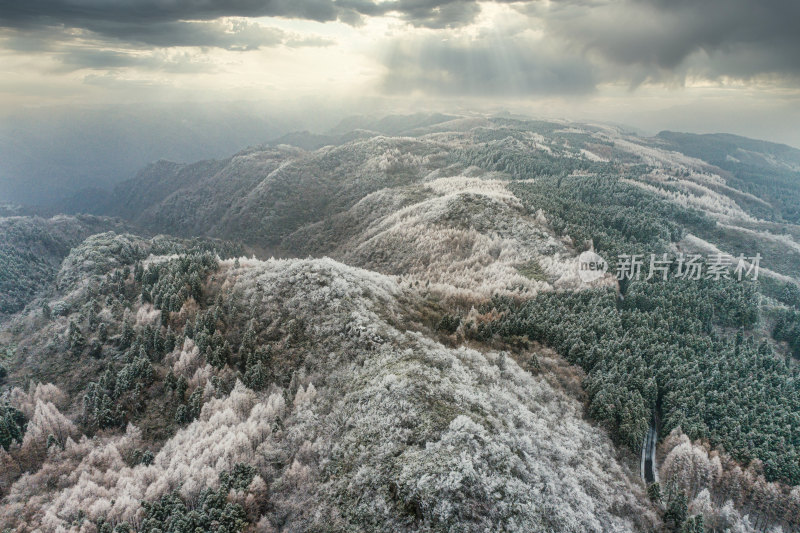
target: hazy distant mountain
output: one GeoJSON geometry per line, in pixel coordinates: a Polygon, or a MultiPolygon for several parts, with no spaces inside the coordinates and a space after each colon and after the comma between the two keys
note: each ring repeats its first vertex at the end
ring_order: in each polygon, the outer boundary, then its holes
{"type": "Polygon", "coordinates": [[[727,134],[709,134],[703,135],[667,132],[660,132],[657,139],[666,141],[667,147],[704,160],[728,172],[726,175],[729,185],[768,201],[771,206],[759,211],[759,216],[774,218],[776,209],[782,218],[795,223],[800,223],[800,198],[797,185],[800,180],[800,150],[786,145],[773,143],[727,134]]]}
{"type": "Polygon", "coordinates": [[[787,145],[752,139],[740,136],[728,134],[694,134],[663,131],[656,136],[678,150],[689,155],[703,159],[717,165],[725,165],[729,163],[738,163],[764,167],[783,168],[796,171],[800,170],[800,150],[787,145]]]}
{"type": "MultiPolygon", "coordinates": [[[[2,117],[0,121],[0,200],[33,205],[47,205],[61,202],[84,189],[110,189],[115,184],[132,177],[145,165],[161,159],[186,162],[225,156],[247,145],[262,143],[297,127],[297,123],[276,113],[260,111],[245,103],[206,105],[138,105],[76,109],[46,108],[21,112],[2,117]]],[[[78,203],[66,206],[76,210],[86,207],[78,203]]]]}
{"type": "MultiPolygon", "coordinates": [[[[732,236],[730,225],[782,233],[775,224],[798,223],[800,200],[799,173],[791,169],[798,151],[778,145],[723,136],[728,151],[747,150],[749,157],[772,162],[769,168],[728,161],[706,138],[705,144],[693,143],[692,159],[669,150],[686,151],[676,135],[662,134],[653,139],[631,136],[615,128],[502,118],[488,119],[413,116],[404,121],[397,117],[383,121],[396,128],[409,127],[409,137],[390,137],[360,129],[357,138],[299,135],[293,143],[311,148],[289,148],[290,137],[274,143],[274,147],[252,147],[228,159],[188,164],[160,162],[145,168],[138,176],[119,185],[107,199],[96,202],[96,213],[123,216],[154,232],[238,239],[252,245],[296,253],[313,253],[306,241],[296,245],[289,236],[307,225],[323,222],[352,208],[365,197],[383,189],[422,184],[443,177],[463,175],[480,176],[495,171],[502,180],[565,176],[575,172],[630,173],[641,187],[653,187],[663,197],[700,211],[723,222],[691,229],[703,238],[726,241],[731,253],[739,253],[752,244],[769,254],[776,272],[792,273],[795,259],[785,260],[783,247],[752,239],[746,231],[732,236]],[[435,124],[435,130],[415,129],[421,124],[435,124]],[[753,228],[752,218],[762,220],[753,228]],[[317,150],[318,143],[329,147],[317,150]]],[[[336,238],[319,249],[333,250],[336,238]]]]}

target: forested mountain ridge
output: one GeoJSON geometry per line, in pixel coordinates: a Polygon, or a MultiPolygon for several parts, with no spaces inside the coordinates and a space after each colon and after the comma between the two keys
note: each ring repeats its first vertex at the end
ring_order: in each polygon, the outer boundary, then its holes
{"type": "Polygon", "coordinates": [[[783,219],[796,225],[800,220],[800,198],[797,191],[797,185],[800,180],[800,150],[784,145],[755,140],[728,134],[715,134],[697,135],[668,132],[660,132],[656,138],[665,141],[666,147],[706,161],[726,171],[726,177],[729,184],[746,193],[751,193],[769,202],[775,211],[763,210],[762,215],[779,220],[783,219]]]}
{"type": "Polygon", "coordinates": [[[330,137],[330,145],[310,152],[283,144],[249,148],[228,160],[185,165],[161,162],[145,169],[138,177],[119,185],[99,214],[124,214],[156,232],[204,233],[216,237],[242,239],[251,244],[277,246],[291,231],[348,209],[367,195],[378,190],[465,174],[478,176],[489,171],[499,171],[502,179],[526,179],[542,176],[563,176],[578,172],[618,176],[630,179],[677,203],[700,210],[722,222],[752,230],[778,234],[796,232],[792,207],[798,179],[790,175],[797,164],[797,151],[788,147],[736,137],[683,136],[664,132],[655,138],[637,137],[608,126],[529,121],[504,118],[474,119],[442,117],[431,126],[413,128],[421,119],[407,123],[403,138],[362,131],[358,139],[348,140],[346,136],[330,137]],[[739,151],[761,161],[756,173],[753,164],[733,163],[726,156],[739,151]],[[766,164],[774,174],[762,175],[766,164]]]}
{"type": "Polygon", "coordinates": [[[92,234],[113,230],[119,231],[127,226],[123,221],[106,218],[84,215],[80,216],[57,216],[49,219],[22,216],[0,217],[0,310],[0,319],[21,310],[39,291],[46,290],[54,281],[62,260],[69,254],[70,250],[92,234]]]}
{"type": "Polygon", "coordinates": [[[800,232],[783,197],[796,185],[786,174],[769,181],[770,164],[790,172],[792,153],[738,138],[711,138],[764,156],[757,175],[730,168],[680,136],[636,137],[614,127],[492,117],[416,116],[357,122],[322,139],[303,135],[243,151],[228,159],[186,165],[158,162],[116,189],[105,209],[150,232],[182,236],[147,239],[116,229],[75,242],[44,281],[37,304],[13,315],[0,330],[5,391],[0,403],[1,527],[77,531],[346,531],[351,530],[432,531],[795,531],[800,525],[800,395],[797,359],[800,355],[800,232]],[[646,279],[651,254],[678,254],[704,253],[706,268],[715,252],[761,256],[759,279],[679,279],[674,261],[666,274],[646,279]],[[638,455],[652,419],[658,420],[660,483],[645,487],[638,479],[638,455]],[[589,247],[609,261],[609,272],[589,284],[581,280],[577,256],[589,247]],[[615,274],[624,254],[643,254],[642,279],[617,283],[615,274]],[[240,241],[252,249],[307,259],[249,260],[242,245],[207,237],[240,241]]]}
{"type": "Polygon", "coordinates": [[[81,260],[82,251],[64,265],[91,265],[96,277],[76,288],[67,286],[60,317],[46,318],[36,311],[17,318],[14,329],[4,331],[4,341],[13,340],[16,353],[10,367],[12,377],[31,373],[52,378],[67,395],[52,386],[12,390],[9,401],[26,425],[21,446],[11,442],[3,453],[3,523],[50,529],[129,527],[149,531],[161,520],[192,523],[204,530],[215,520],[230,530],[244,527],[341,530],[358,527],[399,530],[502,527],[508,529],[584,531],[648,529],[658,520],[617,458],[607,435],[581,420],[581,405],[521,368],[504,353],[449,347],[429,338],[432,332],[417,321],[437,323],[422,293],[391,278],[326,260],[216,260],[211,254],[186,250],[186,254],[142,257],[114,250],[159,251],[159,243],[106,234],[83,246],[107,260],[81,260]],[[226,502],[227,485],[232,475],[242,496],[226,502]],[[81,368],[81,377],[43,367],[81,368]],[[74,386],[84,391],[82,403],[70,404],[74,386]],[[199,499],[205,502],[191,518],[182,514],[199,499]],[[22,470],[37,472],[8,485],[22,470]],[[93,268],[101,263],[109,270],[105,277],[93,268]],[[529,434],[550,433],[546,440],[529,438],[529,434]],[[473,513],[490,500],[496,504],[473,513]]]}

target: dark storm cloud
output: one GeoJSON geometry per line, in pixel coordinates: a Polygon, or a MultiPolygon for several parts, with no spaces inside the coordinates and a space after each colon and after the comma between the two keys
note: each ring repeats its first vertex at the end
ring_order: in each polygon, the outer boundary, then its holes
{"type": "MultiPolygon", "coordinates": [[[[21,2],[17,0],[0,0],[0,27],[26,28],[63,25],[68,27],[85,28],[110,37],[122,37],[128,33],[119,34],[120,27],[139,27],[144,31],[147,25],[187,20],[212,20],[224,17],[281,17],[324,22],[339,20],[356,25],[365,17],[392,14],[416,26],[439,28],[460,26],[472,21],[480,10],[477,0],[387,0],[383,1],[355,0],[232,0],[225,1],[187,0],[30,0],[21,2]]],[[[494,0],[503,3],[510,3],[515,0],[494,0]]]]}
{"type": "MultiPolygon", "coordinates": [[[[645,81],[678,84],[689,75],[711,79],[730,77],[746,80],[762,74],[794,79],[800,76],[800,33],[795,27],[800,17],[800,2],[793,0],[573,0],[529,1],[493,0],[512,5],[522,13],[519,23],[543,30],[545,37],[541,42],[524,42],[496,27],[497,42],[478,41],[442,44],[440,39],[429,39],[418,53],[400,49],[387,58],[386,88],[410,87],[414,80],[427,90],[476,94],[566,91],[584,93],[600,82],[623,82],[635,86],[645,81]],[[510,76],[508,83],[496,78],[500,72],[510,76]],[[541,51],[541,43],[547,42],[547,52],[541,51]],[[509,61],[517,67],[516,71],[508,69],[509,61]]],[[[30,0],[0,0],[0,28],[6,49],[34,52],[46,50],[81,39],[93,39],[106,48],[116,47],[146,49],[189,46],[249,50],[270,46],[319,46],[332,44],[324,39],[285,34],[281,30],[246,21],[248,17],[272,16],[323,22],[338,20],[356,27],[369,17],[391,15],[413,26],[440,30],[440,37],[452,36],[445,28],[459,28],[475,20],[481,9],[478,0],[30,0]],[[221,21],[222,17],[239,17],[236,22],[221,21]]]]}
{"type": "MultiPolygon", "coordinates": [[[[645,82],[679,86],[688,76],[713,80],[724,78],[747,80],[760,75],[767,75],[793,84],[800,75],[800,32],[794,27],[800,19],[800,2],[777,0],[758,2],[742,0],[554,0],[548,3],[535,1],[515,4],[515,9],[528,16],[510,23],[513,27],[496,26],[471,39],[457,39],[452,34],[398,40],[382,60],[387,70],[383,80],[383,89],[392,93],[418,92],[442,95],[503,96],[587,94],[603,83],[624,83],[633,88],[645,82]]],[[[448,18],[444,9],[432,10],[433,2],[406,2],[401,16],[413,17],[418,25],[436,26],[448,18]]],[[[467,13],[464,20],[475,16],[467,13]]]]}
{"type": "MultiPolygon", "coordinates": [[[[480,11],[477,0],[392,0],[377,2],[369,0],[231,0],[222,2],[210,0],[0,0],[0,29],[6,28],[3,43],[5,48],[18,51],[45,52],[71,45],[80,39],[90,39],[98,43],[98,48],[118,46],[133,48],[154,48],[191,46],[220,48],[228,50],[249,50],[278,45],[290,47],[331,45],[331,41],[317,37],[287,35],[280,30],[245,21],[249,17],[273,16],[324,22],[337,20],[356,26],[364,22],[364,17],[387,15],[396,16],[415,26],[435,28],[455,27],[470,23],[480,11]],[[220,22],[222,17],[239,17],[236,22],[220,22]]],[[[64,62],[70,55],[59,57],[67,68],[81,68],[79,61],[64,62]]],[[[85,68],[95,68],[95,63],[88,61],[85,68]]],[[[108,53],[94,59],[113,58],[108,53]]]]}
{"type": "Polygon", "coordinates": [[[542,17],[551,33],[571,44],[581,52],[595,53],[608,62],[618,65],[649,69],[651,75],[683,74],[688,67],[708,77],[728,76],[746,78],[761,74],[773,74],[793,76],[800,74],[800,31],[796,28],[800,17],[800,3],[795,0],[707,0],[701,1],[679,0],[633,0],[596,2],[558,0],[546,9],[539,3],[526,6],[527,12],[542,17]]]}
{"type": "Polygon", "coordinates": [[[0,5],[0,25],[8,27],[27,27],[43,25],[64,25],[74,27],[101,26],[106,23],[113,30],[113,22],[119,21],[130,24],[142,24],[166,22],[181,20],[212,20],[227,16],[251,17],[266,16],[278,16],[305,19],[323,22],[337,19],[337,9],[335,3],[325,0],[231,0],[225,1],[187,0],[33,0],[22,2],[15,0],[1,0],[0,5]]]}
{"type": "Polygon", "coordinates": [[[240,18],[229,21],[189,22],[174,22],[154,23],[144,27],[122,23],[114,23],[116,38],[99,38],[96,33],[84,31],[77,34],[65,28],[40,28],[28,30],[8,30],[0,36],[0,48],[22,52],[45,53],[60,64],[54,71],[63,72],[85,69],[109,69],[132,68],[178,73],[207,71],[212,67],[195,54],[184,53],[160,54],[159,49],[169,47],[214,47],[229,50],[253,50],[264,47],[281,45],[292,48],[307,46],[328,46],[333,42],[319,37],[300,35],[274,28],[266,27],[240,18]]]}
{"type": "Polygon", "coordinates": [[[473,21],[480,11],[479,3],[469,0],[400,0],[389,4],[391,13],[396,13],[404,20],[416,26],[435,28],[458,27],[473,21]]]}
{"type": "Polygon", "coordinates": [[[425,39],[411,46],[398,45],[387,55],[385,62],[387,73],[383,81],[385,91],[393,93],[407,93],[416,90],[431,94],[475,96],[512,96],[566,94],[585,94],[594,90],[595,84],[591,68],[583,59],[576,57],[564,57],[534,41],[518,36],[499,44],[489,39],[458,41],[443,41],[439,39],[425,39]]]}
{"type": "Polygon", "coordinates": [[[292,46],[329,45],[329,41],[316,38],[307,41],[297,36],[288,36],[280,30],[239,19],[235,22],[225,23],[215,20],[225,16],[256,16],[264,14],[282,15],[323,21],[335,19],[336,12],[328,1],[307,1],[257,2],[241,0],[233,2],[219,3],[185,0],[173,2],[165,0],[136,0],[131,2],[94,0],[35,0],[31,2],[11,2],[0,0],[0,27],[11,33],[5,45],[11,49],[34,46],[29,35],[34,35],[40,47],[48,47],[47,43],[75,39],[75,35],[64,30],[76,29],[89,31],[97,38],[136,46],[155,47],[188,46],[215,47],[231,50],[249,50],[281,44],[292,46]]]}

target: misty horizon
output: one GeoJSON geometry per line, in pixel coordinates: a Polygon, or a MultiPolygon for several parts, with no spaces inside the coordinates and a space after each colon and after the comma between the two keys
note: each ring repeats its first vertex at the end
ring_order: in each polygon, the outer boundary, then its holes
{"type": "MultiPolygon", "coordinates": [[[[352,110],[316,108],[312,115],[304,111],[285,109],[279,115],[262,102],[242,101],[219,103],[134,103],[107,105],[33,108],[7,114],[0,127],[0,202],[35,207],[52,207],[61,205],[82,191],[94,189],[111,191],[116,184],[132,178],[148,165],[162,160],[179,163],[189,163],[209,159],[225,159],[248,147],[273,143],[293,134],[309,133],[313,135],[342,134],[358,127],[369,127],[394,117],[408,119],[442,115],[457,117],[507,117],[581,124],[606,124],[643,137],[653,137],[664,130],[702,134],[726,133],[752,138],[742,132],[672,128],[650,129],[624,122],[608,120],[575,120],[560,116],[531,116],[504,109],[480,112],[445,108],[413,112],[401,107],[401,113],[381,113],[376,110],[359,113],[352,110]]],[[[377,127],[377,133],[391,134],[395,132],[377,127]]]]}
{"type": "Polygon", "coordinates": [[[753,5],[748,2],[671,3],[658,0],[585,3],[577,0],[518,2],[462,0],[331,2],[305,0],[294,2],[89,2],[54,0],[0,5],[0,54],[4,75],[0,77],[0,200],[14,202],[50,204],[83,188],[104,188],[129,178],[148,163],[161,159],[184,162],[229,156],[248,145],[265,143],[296,130],[321,134],[348,117],[427,113],[485,114],[512,113],[537,119],[618,124],[650,136],[664,130],[694,133],[728,133],[800,147],[799,37],[789,21],[800,19],[796,3],[779,1],[753,5]]]}

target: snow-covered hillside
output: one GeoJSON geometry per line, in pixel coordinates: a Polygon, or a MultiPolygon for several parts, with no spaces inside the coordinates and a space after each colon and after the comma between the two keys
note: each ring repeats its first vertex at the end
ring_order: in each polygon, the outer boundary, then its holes
{"type": "Polygon", "coordinates": [[[118,187],[97,212],[120,217],[0,217],[0,311],[8,313],[0,327],[0,530],[123,533],[134,531],[570,531],[792,531],[800,527],[800,399],[795,386],[800,378],[800,219],[795,154],[789,148],[730,137],[636,136],[614,126],[487,117],[443,116],[362,124],[354,131],[290,135],[269,146],[252,147],[224,160],[183,165],[160,161],[118,187]],[[676,257],[692,254],[760,258],[760,278],[683,279],[676,257]],[[656,456],[662,484],[642,484],[638,456],[651,424],[661,437],[656,456]],[[582,280],[577,257],[590,249],[606,258],[608,271],[593,281],[582,280]],[[616,279],[623,254],[642,254],[642,279],[616,279]],[[671,263],[664,276],[647,276],[651,254],[671,263]]]}

